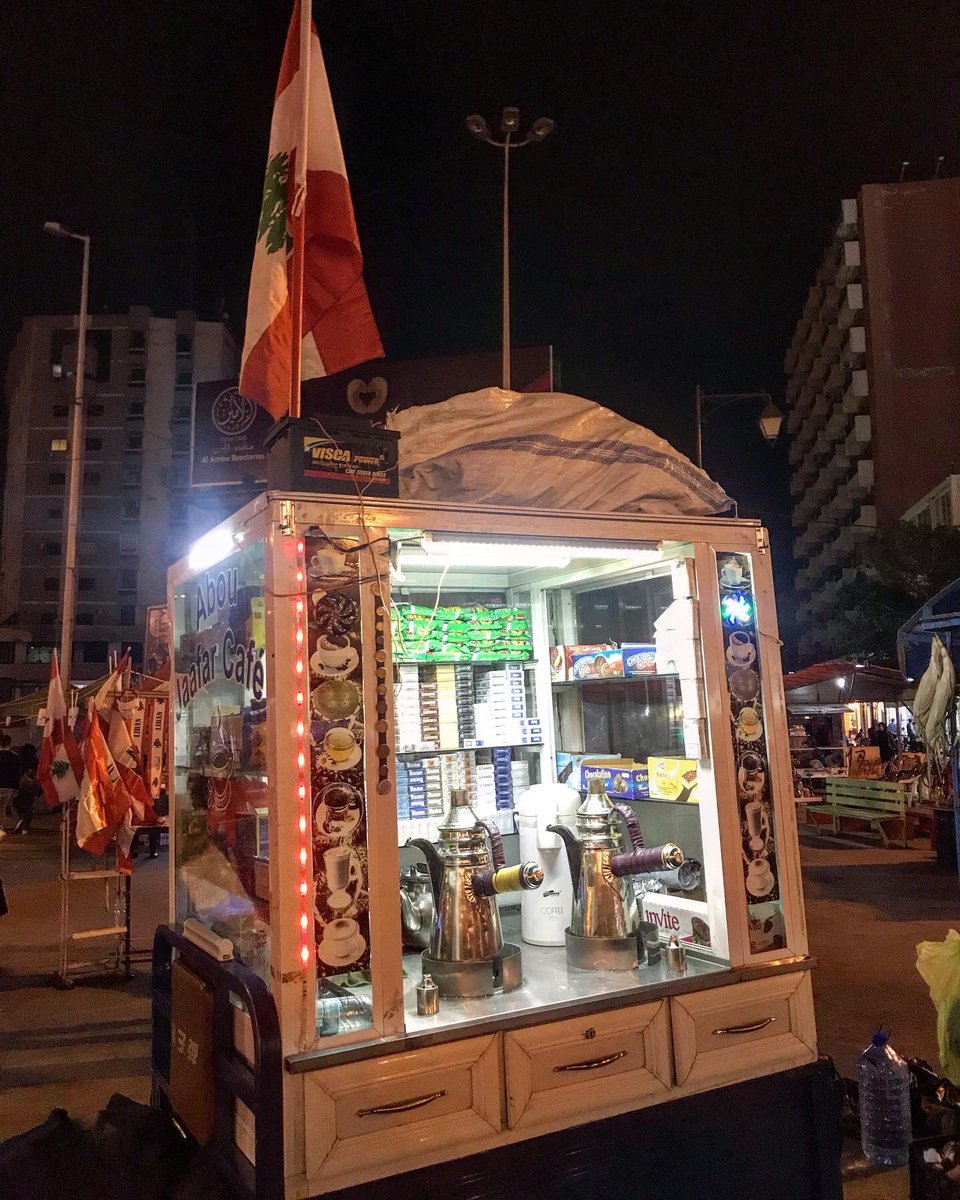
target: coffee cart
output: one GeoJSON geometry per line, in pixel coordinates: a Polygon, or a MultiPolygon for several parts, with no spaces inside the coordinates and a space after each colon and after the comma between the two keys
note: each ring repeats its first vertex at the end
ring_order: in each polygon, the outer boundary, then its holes
{"type": "MultiPolygon", "coordinates": [[[[584,1180],[585,1165],[628,1152],[651,1171],[650,1196],[699,1195],[690,1179],[733,1181],[710,1195],[835,1196],[839,1187],[816,1038],[770,556],[764,528],[750,520],[560,512],[267,492],[199,541],[169,573],[175,671],[171,802],[171,920],[223,947],[265,981],[276,1003],[283,1060],[282,1112],[256,1118],[282,1122],[284,1196],[511,1195],[532,1162],[552,1162],[553,1182],[523,1183],[529,1195],[566,1195],[559,1177],[584,1180]],[[509,970],[497,959],[482,985],[448,983],[425,1004],[422,980],[432,947],[417,940],[417,923],[453,919],[434,906],[424,854],[412,842],[449,842],[452,798],[461,794],[502,843],[500,867],[519,863],[516,814],[529,791],[556,799],[558,784],[584,794],[591,779],[635,816],[645,846],[670,845],[698,867],[693,887],[631,885],[641,928],[630,964],[573,966],[565,937],[577,899],[550,885],[563,842],[544,826],[532,836],[544,881],[521,895],[508,891],[495,898],[509,970]]],[[[232,1135],[249,1158],[256,1154],[249,1117],[238,1104],[232,1135]]],[[[244,1054],[250,1021],[235,1008],[235,1052],[244,1054]]]]}

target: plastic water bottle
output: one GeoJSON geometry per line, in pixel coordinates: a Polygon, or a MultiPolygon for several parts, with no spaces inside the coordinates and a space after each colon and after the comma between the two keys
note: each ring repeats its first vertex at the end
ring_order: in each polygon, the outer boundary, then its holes
{"type": "Polygon", "coordinates": [[[906,1062],[888,1042],[888,1033],[878,1030],[860,1057],[858,1069],[859,1096],[862,1148],[867,1160],[874,1165],[884,1167],[902,1166],[908,1162],[908,1151],[911,1137],[910,1078],[906,1062]]]}

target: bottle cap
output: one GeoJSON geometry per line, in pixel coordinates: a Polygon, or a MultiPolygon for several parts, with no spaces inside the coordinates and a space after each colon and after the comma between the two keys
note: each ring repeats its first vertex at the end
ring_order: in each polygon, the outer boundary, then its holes
{"type": "Polygon", "coordinates": [[[875,1047],[881,1047],[886,1045],[889,1039],[889,1032],[884,1030],[882,1027],[873,1034],[872,1043],[875,1047]]]}

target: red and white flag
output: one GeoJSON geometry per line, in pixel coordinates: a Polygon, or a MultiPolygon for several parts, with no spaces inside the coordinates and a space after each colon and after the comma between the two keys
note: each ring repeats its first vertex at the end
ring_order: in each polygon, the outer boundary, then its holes
{"type": "Polygon", "coordinates": [[[78,794],[83,773],[83,758],[69,723],[56,652],[51,657],[45,729],[39,757],[38,779],[42,786],[47,804],[52,808],[73,800],[78,794]]]}
{"type": "Polygon", "coordinates": [[[142,766],[141,756],[131,736],[127,721],[120,709],[119,698],[123,689],[122,683],[129,661],[129,654],[118,662],[116,669],[96,694],[94,707],[100,722],[100,727],[117,772],[132,800],[132,819],[137,824],[156,824],[159,820],[146,785],[139,772],[142,766]]]}
{"type": "Polygon", "coordinates": [[[77,845],[94,855],[103,855],[116,836],[120,861],[128,856],[132,834],[129,815],[133,804],[105,740],[100,720],[97,715],[95,699],[90,698],[88,710],[87,730],[83,748],[84,768],[78,803],[76,833],[77,845]]]}
{"type": "Polygon", "coordinates": [[[280,418],[290,410],[293,336],[292,321],[297,298],[297,256],[302,253],[301,379],[325,376],[384,354],[362,275],[363,263],[337,124],[317,32],[311,18],[311,0],[296,0],[287,38],[275,98],[263,198],[250,285],[239,391],[280,418]]]}

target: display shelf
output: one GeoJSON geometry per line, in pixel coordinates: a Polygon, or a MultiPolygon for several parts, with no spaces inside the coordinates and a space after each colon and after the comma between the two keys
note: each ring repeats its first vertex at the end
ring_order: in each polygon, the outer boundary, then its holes
{"type": "Polygon", "coordinates": [[[484,659],[462,658],[458,659],[446,658],[436,655],[423,656],[425,657],[411,658],[394,655],[393,662],[395,666],[426,666],[443,665],[488,667],[518,666],[533,669],[537,664],[537,659],[484,659]]]}
{"type": "Polygon", "coordinates": [[[397,757],[404,758],[432,757],[460,753],[467,753],[485,750],[502,749],[520,749],[537,751],[542,748],[544,742],[513,742],[501,743],[485,742],[481,744],[466,746],[457,746],[435,749],[400,749],[396,751],[397,757]]]}
{"type": "Polygon", "coordinates": [[[556,688],[566,688],[579,687],[585,685],[592,686],[604,684],[626,684],[647,683],[659,680],[679,680],[680,676],[675,673],[657,673],[632,676],[620,676],[586,677],[581,679],[565,680],[552,680],[552,686],[556,688]]]}

